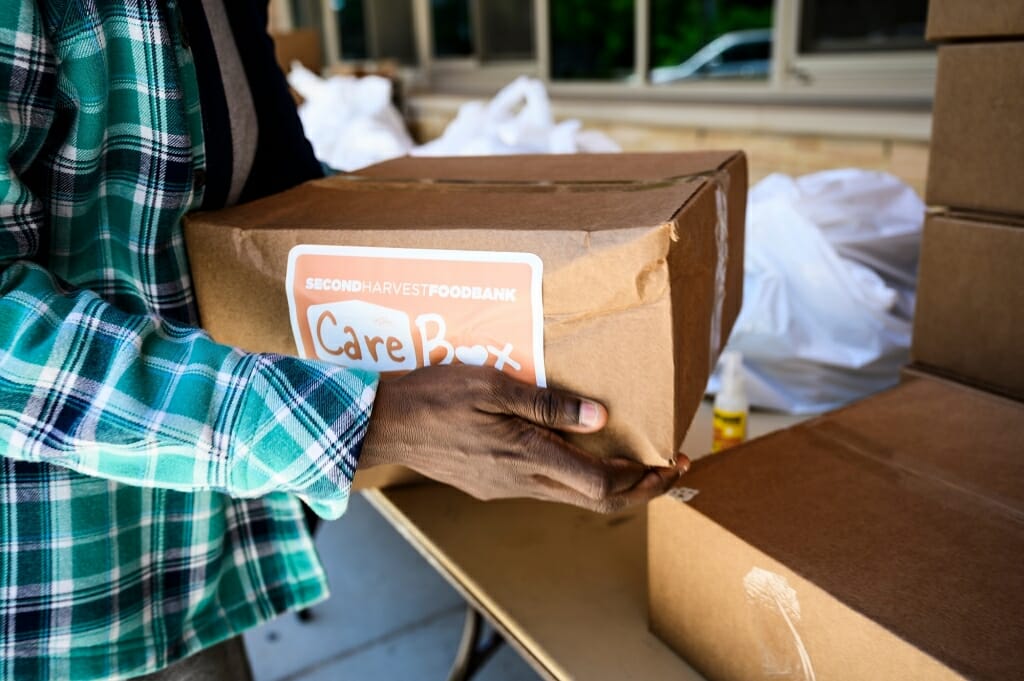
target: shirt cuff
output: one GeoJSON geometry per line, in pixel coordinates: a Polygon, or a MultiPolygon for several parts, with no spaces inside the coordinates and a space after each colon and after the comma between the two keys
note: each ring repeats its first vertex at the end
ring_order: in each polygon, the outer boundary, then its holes
{"type": "Polygon", "coordinates": [[[236,496],[259,496],[276,491],[293,492],[321,517],[332,520],[344,514],[372,410],[378,379],[375,373],[345,368],[319,361],[271,354],[254,354],[247,357],[252,363],[251,372],[231,433],[230,451],[226,459],[226,480],[229,491],[236,496]]]}

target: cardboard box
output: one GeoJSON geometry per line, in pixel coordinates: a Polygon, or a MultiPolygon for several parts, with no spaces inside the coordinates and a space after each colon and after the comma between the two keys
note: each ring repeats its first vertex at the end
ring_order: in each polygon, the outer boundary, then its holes
{"type": "Polygon", "coordinates": [[[323,60],[320,33],[314,29],[292,29],[294,30],[273,32],[271,36],[273,40],[276,59],[283,72],[287,74],[291,69],[291,61],[298,61],[304,66],[315,73],[319,74],[323,65],[323,60]]]}
{"type": "Polygon", "coordinates": [[[924,228],[911,354],[913,363],[932,372],[1024,401],[1024,246],[1024,225],[1009,225],[944,215],[929,215],[924,228]]]}
{"type": "Polygon", "coordinates": [[[1024,215],[1024,110],[1024,41],[946,45],[939,48],[936,92],[934,100],[932,134],[925,201],[931,205],[998,214],[1024,215]]]}
{"type": "Polygon", "coordinates": [[[691,154],[632,154],[395,160],[354,174],[310,182],[274,197],[218,212],[194,214],[186,220],[186,238],[202,324],[217,340],[249,350],[296,354],[285,284],[290,249],[301,244],[529,252],[543,260],[543,344],[548,384],[602,400],[610,407],[610,425],[599,435],[578,437],[579,444],[602,456],[630,456],[649,464],[664,464],[673,458],[701,398],[714,355],[729,333],[741,299],[747,161],[740,152],[705,152],[691,154]],[[720,323],[712,334],[716,306],[720,323]]]}
{"type": "Polygon", "coordinates": [[[928,4],[928,16],[926,34],[927,40],[938,41],[1016,37],[1024,37],[1024,4],[1018,0],[930,0],[928,4]]]}
{"type": "Polygon", "coordinates": [[[963,386],[919,377],[852,406],[697,462],[687,477],[692,488],[678,498],[664,497],[649,505],[649,605],[652,630],[713,681],[765,679],[928,680],[1024,678],[1024,521],[1024,405],[963,386]]]}
{"type": "MultiPolygon", "coordinates": [[[[285,31],[272,31],[271,36],[273,40],[276,60],[283,73],[287,76],[291,72],[292,61],[299,61],[303,66],[319,75],[323,67],[323,54],[320,33],[314,29],[294,29],[285,31]]],[[[289,85],[289,89],[296,104],[302,104],[302,97],[293,89],[289,85]]]]}

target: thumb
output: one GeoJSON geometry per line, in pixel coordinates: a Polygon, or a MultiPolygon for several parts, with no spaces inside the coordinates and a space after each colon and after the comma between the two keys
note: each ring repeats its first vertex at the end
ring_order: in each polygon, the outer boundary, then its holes
{"type": "Polygon", "coordinates": [[[542,388],[519,384],[505,404],[509,413],[546,428],[562,431],[581,433],[591,433],[601,430],[607,422],[608,414],[604,406],[596,401],[559,390],[542,388]]]}

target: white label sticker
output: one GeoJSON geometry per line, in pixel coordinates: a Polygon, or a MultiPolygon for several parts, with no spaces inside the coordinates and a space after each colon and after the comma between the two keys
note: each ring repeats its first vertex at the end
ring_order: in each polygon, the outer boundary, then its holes
{"type": "Polygon", "coordinates": [[[299,245],[290,251],[286,283],[292,329],[300,356],[315,358],[346,366],[383,373],[406,372],[421,366],[457,363],[490,366],[537,386],[546,386],[543,353],[542,263],[536,255],[526,253],[299,245]]]}

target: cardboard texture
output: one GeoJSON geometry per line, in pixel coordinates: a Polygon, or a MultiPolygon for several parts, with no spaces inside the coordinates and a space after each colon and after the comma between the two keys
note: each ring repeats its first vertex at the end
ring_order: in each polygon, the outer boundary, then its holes
{"type": "Polygon", "coordinates": [[[219,341],[253,351],[296,353],[285,292],[285,275],[289,249],[299,244],[521,251],[537,254],[543,262],[544,348],[548,385],[595,397],[609,405],[610,423],[602,434],[577,438],[578,443],[598,455],[630,456],[649,464],[664,464],[673,458],[702,395],[711,364],[711,326],[718,260],[716,178],[724,182],[728,225],[720,340],[725,340],[741,305],[746,158],[737,152],[688,154],[640,154],[395,160],[349,175],[313,181],[271,198],[215,213],[197,213],[186,220],[186,238],[202,324],[219,341]]]}
{"type": "Polygon", "coordinates": [[[697,494],[688,503],[667,496],[649,506],[649,605],[652,630],[713,681],[768,679],[1024,679],[1024,503],[1024,405],[969,388],[920,376],[852,406],[697,462],[686,478],[697,494]]]}
{"type": "Polygon", "coordinates": [[[928,14],[926,36],[928,40],[938,41],[1016,37],[1024,37],[1024,3],[1019,0],[930,0],[928,4],[928,14]]]}
{"type": "Polygon", "coordinates": [[[932,205],[997,214],[1024,215],[1024,115],[1024,41],[945,45],[938,49],[938,68],[926,195],[926,202],[932,205]]]}
{"type": "Polygon", "coordinates": [[[287,74],[291,69],[292,60],[297,60],[304,66],[315,73],[320,73],[323,63],[320,33],[314,29],[294,29],[287,31],[278,31],[271,34],[273,39],[276,59],[283,72],[287,74]]]}
{"type": "Polygon", "coordinates": [[[646,511],[641,506],[608,517],[565,505],[526,499],[511,499],[482,502],[443,484],[429,483],[410,488],[376,491],[366,496],[378,511],[414,546],[504,635],[506,641],[543,674],[540,678],[564,681],[706,681],[648,630],[646,600],[646,511]]]}
{"type": "MultiPolygon", "coordinates": [[[[323,57],[320,33],[314,29],[295,29],[284,31],[272,31],[276,61],[284,74],[290,73],[293,60],[298,61],[304,66],[315,73],[319,74],[323,66],[323,57]]],[[[303,100],[299,94],[289,86],[289,90],[296,104],[301,104],[303,100]]]]}
{"type": "Polygon", "coordinates": [[[942,215],[930,215],[926,221],[922,244],[911,356],[915,366],[1024,401],[1024,301],[1024,226],[1014,226],[942,215]]]}

